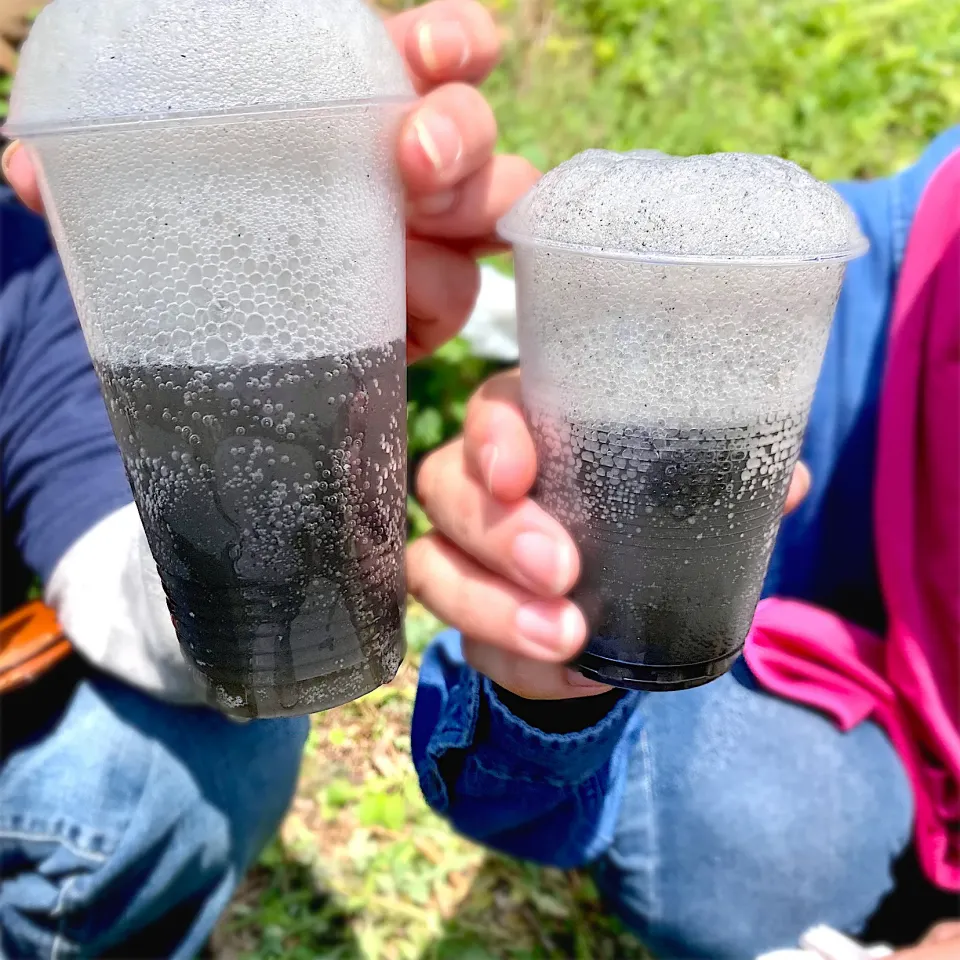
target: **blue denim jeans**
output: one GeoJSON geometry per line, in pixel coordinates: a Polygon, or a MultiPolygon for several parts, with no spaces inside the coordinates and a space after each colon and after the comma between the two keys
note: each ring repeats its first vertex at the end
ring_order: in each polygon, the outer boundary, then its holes
{"type": "MultiPolygon", "coordinates": [[[[0,771],[0,956],[58,960],[94,956],[190,958],[200,950],[249,865],[277,827],[292,796],[308,724],[306,719],[256,721],[241,726],[203,708],[181,708],[164,704],[100,674],[86,671],[39,732],[8,753],[0,771]]],[[[35,695],[44,696],[42,680],[35,695]]]]}
{"type": "Polygon", "coordinates": [[[906,775],[889,741],[877,726],[865,722],[845,735],[818,713],[761,692],[741,660],[727,676],[694,690],[645,696],[640,707],[646,720],[634,757],[614,843],[595,870],[598,884],[610,905],[659,957],[750,960],[765,950],[796,945],[798,934],[816,923],[858,933],[893,884],[891,866],[910,841],[913,814],[911,790],[906,775]]]}

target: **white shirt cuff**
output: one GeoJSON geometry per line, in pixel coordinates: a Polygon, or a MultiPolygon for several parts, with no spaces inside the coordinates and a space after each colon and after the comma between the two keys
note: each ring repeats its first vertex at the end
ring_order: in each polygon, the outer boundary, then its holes
{"type": "Polygon", "coordinates": [[[78,652],[98,668],[161,699],[177,703],[204,703],[203,688],[182,656],[153,557],[150,552],[136,507],[131,503],[109,515],[77,540],[59,561],[45,591],[46,601],[55,611],[64,630],[78,652]]]}

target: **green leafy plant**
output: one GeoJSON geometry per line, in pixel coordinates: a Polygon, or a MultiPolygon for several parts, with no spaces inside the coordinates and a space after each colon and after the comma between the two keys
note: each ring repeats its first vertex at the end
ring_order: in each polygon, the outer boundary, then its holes
{"type": "Polygon", "coordinates": [[[960,111],[960,6],[927,0],[688,0],[504,0],[499,4],[509,24],[505,67],[488,85],[501,124],[503,145],[551,165],[588,146],[653,147],[680,155],[732,149],[774,153],[793,159],[825,178],[884,174],[910,161],[920,145],[955,121],[960,111]]]}
{"type": "Polygon", "coordinates": [[[12,88],[12,76],[15,66],[19,47],[30,25],[35,18],[43,0],[0,0],[0,122],[8,116],[9,98],[12,88]]]}
{"type": "Polygon", "coordinates": [[[472,356],[466,343],[458,338],[446,344],[432,356],[412,366],[408,374],[408,390],[409,458],[415,462],[462,427],[468,399],[474,389],[496,369],[497,365],[472,356]]]}

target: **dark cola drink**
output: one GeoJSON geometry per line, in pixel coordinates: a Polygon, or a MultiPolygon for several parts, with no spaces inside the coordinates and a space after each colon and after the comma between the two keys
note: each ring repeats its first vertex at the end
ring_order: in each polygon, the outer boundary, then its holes
{"type": "Polygon", "coordinates": [[[393,678],[404,654],[403,632],[405,513],[405,362],[402,342],[342,355],[241,366],[100,367],[108,407],[184,652],[202,674],[217,705],[240,716],[271,716],[306,713],[344,703],[393,678]]]}
{"type": "Polygon", "coordinates": [[[572,595],[587,617],[593,639],[577,663],[582,672],[597,679],[636,689],[668,690],[696,686],[724,673],[739,653],[748,632],[776,534],[792,468],[802,436],[803,417],[771,416],[751,426],[683,428],[578,422],[534,415],[530,418],[539,453],[538,502],[569,529],[581,552],[583,577],[572,595]]]}

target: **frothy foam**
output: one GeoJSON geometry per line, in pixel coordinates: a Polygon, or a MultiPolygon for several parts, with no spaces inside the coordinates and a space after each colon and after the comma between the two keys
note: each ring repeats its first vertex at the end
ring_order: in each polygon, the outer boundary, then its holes
{"type": "Polygon", "coordinates": [[[360,0],[278,0],[267,8],[258,0],[57,0],[41,16],[24,50],[11,113],[12,123],[95,121],[138,114],[216,111],[236,107],[346,99],[354,102],[327,112],[114,125],[31,137],[49,193],[53,229],[92,355],[102,364],[236,365],[332,355],[382,346],[403,336],[405,317],[402,191],[395,165],[395,141],[404,106],[396,102],[355,102],[411,92],[402,63],[381,23],[360,0]]]}
{"type": "Polygon", "coordinates": [[[412,95],[410,85],[398,56],[377,16],[360,0],[208,0],[57,0],[41,12],[22,51],[9,117],[11,127],[181,113],[218,111],[268,105],[302,105],[325,101],[412,95]]]}
{"type": "Polygon", "coordinates": [[[226,124],[158,124],[125,133],[84,132],[42,139],[40,148],[45,174],[56,189],[55,227],[64,264],[92,356],[103,363],[188,365],[268,362],[349,352],[389,343],[403,336],[405,320],[403,229],[400,188],[394,164],[395,137],[400,114],[396,108],[369,106],[321,123],[315,118],[226,124]]]}
{"type": "Polygon", "coordinates": [[[774,157],[733,153],[675,158],[647,150],[623,154],[602,150],[587,150],[551,171],[521,200],[500,225],[505,236],[516,242],[548,242],[624,254],[703,258],[808,258],[835,257],[861,248],[864,242],[853,214],[836,191],[791,162],[774,157]]]}

